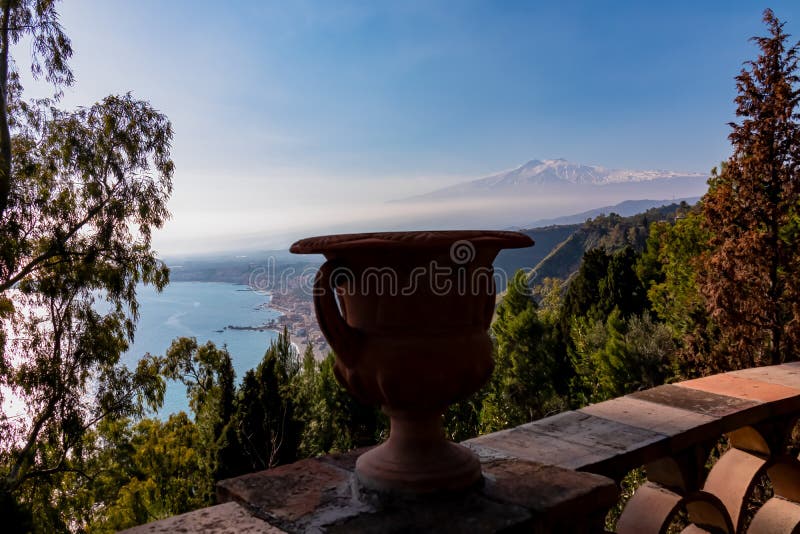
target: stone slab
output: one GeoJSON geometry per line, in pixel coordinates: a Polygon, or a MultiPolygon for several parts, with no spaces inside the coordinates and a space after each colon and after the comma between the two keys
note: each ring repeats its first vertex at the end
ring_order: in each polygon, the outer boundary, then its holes
{"type": "Polygon", "coordinates": [[[795,388],[754,379],[736,376],[731,373],[726,373],[685,381],[675,385],[678,387],[687,388],[768,404],[770,415],[781,415],[800,410],[800,392],[795,388]]]}
{"type": "Polygon", "coordinates": [[[464,444],[472,449],[483,459],[516,459],[559,466],[564,468],[573,469],[605,459],[613,452],[606,449],[588,447],[584,445],[566,442],[561,439],[527,430],[519,427],[489,434],[468,440],[464,444]]]}
{"type": "Polygon", "coordinates": [[[425,533],[449,533],[458,534],[467,532],[486,533],[518,531],[523,532],[535,531],[536,522],[531,512],[520,506],[495,501],[476,491],[459,494],[422,496],[413,500],[401,500],[393,501],[383,498],[376,501],[372,509],[368,512],[350,516],[334,522],[327,523],[319,530],[329,534],[388,534],[425,533]]]}
{"type": "Polygon", "coordinates": [[[241,506],[234,502],[228,502],[149,523],[121,531],[125,534],[166,534],[189,533],[226,534],[285,534],[283,530],[270,525],[266,522],[252,516],[241,506]]]}
{"type": "Polygon", "coordinates": [[[308,459],[275,468],[221,481],[217,485],[217,498],[222,502],[235,501],[243,505],[254,515],[290,532],[296,530],[315,518],[325,509],[335,509],[344,514],[359,514],[363,507],[339,506],[352,500],[351,473],[346,470],[316,459],[308,459]]]}
{"type": "Polygon", "coordinates": [[[392,497],[361,490],[359,498],[362,502],[372,502],[373,511],[325,525],[325,531],[333,533],[478,532],[520,531],[531,532],[553,532],[558,531],[593,532],[600,526],[607,511],[616,501],[619,492],[613,480],[594,474],[577,472],[556,467],[512,459],[490,461],[483,464],[484,482],[479,488],[459,493],[422,495],[418,497],[392,497]]]}
{"type": "Polygon", "coordinates": [[[319,458],[222,481],[218,485],[218,498],[236,501],[254,515],[290,533],[311,531],[368,533],[375,532],[493,532],[519,529],[534,532],[551,532],[553,528],[567,526],[576,531],[593,531],[616,500],[619,493],[613,480],[597,475],[513,459],[488,461],[483,464],[484,480],[480,486],[462,492],[411,496],[379,494],[359,487],[351,468],[360,451],[352,451],[346,454],[319,458]],[[585,512],[576,515],[574,510],[585,512]]]}
{"type": "Polygon", "coordinates": [[[614,421],[579,412],[566,412],[511,429],[482,436],[466,442],[483,449],[490,449],[506,455],[524,460],[616,477],[657,457],[668,454],[668,436],[614,421]]]}
{"type": "Polygon", "coordinates": [[[796,389],[800,391],[800,361],[795,363],[753,368],[730,372],[728,374],[736,377],[753,379],[774,384],[778,384],[796,389]]]}
{"type": "Polygon", "coordinates": [[[498,501],[520,505],[548,517],[548,523],[574,515],[576,510],[593,510],[610,508],[617,502],[619,492],[613,480],[599,475],[565,469],[554,466],[512,459],[513,460],[493,460],[483,464],[484,484],[482,492],[487,496],[498,501]]]}
{"type": "Polygon", "coordinates": [[[579,412],[615,421],[670,437],[671,451],[679,451],[701,441],[718,437],[721,433],[720,418],[664,404],[660,404],[628,396],[624,396],[584,407],[579,412]]]}
{"type": "Polygon", "coordinates": [[[369,447],[364,447],[341,453],[334,453],[327,455],[316,457],[315,459],[320,462],[351,472],[355,471],[355,465],[358,457],[365,452],[375,447],[371,446],[369,447]]]}
{"type": "Polygon", "coordinates": [[[664,385],[630,394],[629,397],[678,408],[718,418],[724,432],[763,420],[770,416],[770,408],[761,401],[740,398],[677,385],[664,385]]]}

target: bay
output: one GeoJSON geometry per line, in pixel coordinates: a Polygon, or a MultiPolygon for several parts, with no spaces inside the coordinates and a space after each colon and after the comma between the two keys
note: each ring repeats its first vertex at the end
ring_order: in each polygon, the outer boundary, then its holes
{"type": "MultiPolygon", "coordinates": [[[[247,370],[257,367],[271,341],[277,339],[277,333],[270,330],[261,331],[229,329],[228,326],[243,327],[254,327],[262,325],[278,317],[281,313],[267,307],[270,296],[251,290],[248,286],[214,282],[172,282],[160,294],[149,286],[140,286],[137,291],[140,315],[134,341],[122,358],[122,362],[132,369],[145,353],[163,355],[176,337],[195,337],[200,345],[210,340],[220,347],[226,346],[231,356],[238,384],[247,370]]],[[[163,406],[156,415],[165,420],[170,414],[189,410],[185,386],[171,380],[167,385],[163,406]]]]}

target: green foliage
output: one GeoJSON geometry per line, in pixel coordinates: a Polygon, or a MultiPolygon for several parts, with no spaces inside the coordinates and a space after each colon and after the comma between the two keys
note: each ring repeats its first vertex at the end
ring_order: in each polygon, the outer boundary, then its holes
{"type": "MultiPolygon", "coordinates": [[[[497,306],[496,319],[492,326],[492,331],[496,340],[495,371],[485,390],[480,412],[480,430],[486,432],[520,424],[543,416],[561,405],[561,400],[554,389],[551,377],[554,366],[553,347],[555,340],[553,325],[543,323],[539,317],[538,305],[532,296],[527,281],[527,275],[522,271],[518,271],[510,283],[502,301],[497,306]]],[[[471,406],[468,404],[459,408],[471,416],[471,406]]]]}
{"type": "Polygon", "coordinates": [[[235,426],[237,442],[236,446],[244,461],[248,471],[256,471],[295,461],[298,457],[298,451],[302,434],[302,424],[298,417],[292,386],[292,381],[301,369],[298,358],[291,344],[288,334],[285,330],[268,348],[263,359],[255,369],[247,372],[237,394],[237,399],[232,420],[235,426]]]}
{"type": "Polygon", "coordinates": [[[660,384],[673,377],[676,371],[677,346],[671,328],[653,320],[647,289],[664,278],[661,261],[656,249],[667,223],[652,223],[654,230],[650,235],[648,248],[640,254],[631,247],[624,247],[611,254],[599,248],[587,252],[580,269],[571,282],[566,292],[558,323],[563,347],[572,365],[572,375],[569,393],[572,405],[579,406],[624,394],[635,390],[660,384]]]}
{"type": "Polygon", "coordinates": [[[615,308],[605,321],[592,321],[586,317],[575,318],[571,331],[573,344],[572,356],[576,373],[572,393],[580,404],[597,402],[661,384],[673,377],[676,372],[677,346],[670,329],[664,324],[653,320],[649,312],[623,319],[619,310],[615,308]]]}
{"type": "Polygon", "coordinates": [[[0,402],[0,435],[0,503],[16,502],[15,510],[29,510],[37,530],[64,530],[68,523],[60,512],[68,509],[69,489],[92,474],[87,438],[106,417],[140,416],[145,408],[160,405],[164,385],[153,358],[144,358],[133,371],[118,364],[133,337],[137,314],[136,285],[143,282],[162,289],[169,273],[151,248],[151,232],[165,223],[173,169],[170,153],[172,129],[166,117],[131,95],[110,96],[97,103],[72,111],[59,110],[51,100],[24,101],[18,75],[10,67],[12,46],[24,38],[31,39],[32,73],[53,83],[58,90],[73,81],[67,62],[72,52],[69,40],[60,28],[53,0],[16,0],[2,4],[0,31],[0,310],[3,320],[0,353],[0,388],[27,409],[21,418],[6,412],[10,403],[0,402]],[[95,301],[105,301],[108,312],[99,313],[95,301]]]}
{"type": "Polygon", "coordinates": [[[333,368],[335,357],[331,352],[322,362],[315,362],[310,351],[304,356],[303,371],[296,376],[295,387],[297,403],[304,426],[300,449],[302,456],[312,456],[333,452],[342,452],[355,448],[375,444],[387,430],[388,425],[385,416],[375,407],[362,405],[338,383],[334,375],[333,368]]]}
{"type": "Polygon", "coordinates": [[[625,317],[642,312],[649,307],[645,289],[636,272],[639,255],[630,247],[625,247],[613,253],[609,253],[601,249],[594,249],[587,252],[577,274],[570,283],[564,298],[564,304],[562,310],[562,323],[570,317],[584,316],[596,321],[608,317],[615,308],[625,317]]]}
{"type": "Polygon", "coordinates": [[[647,249],[640,266],[644,270],[645,261],[649,262],[650,278],[648,296],[655,314],[673,328],[677,336],[682,337],[690,333],[693,327],[705,314],[704,302],[697,284],[697,271],[708,240],[708,233],[702,226],[698,209],[689,211],[673,225],[662,223],[654,223],[647,249]]]}
{"type": "Polygon", "coordinates": [[[603,249],[593,249],[585,253],[578,274],[571,280],[564,298],[564,303],[562,307],[562,324],[567,323],[570,317],[579,316],[587,316],[593,319],[598,319],[608,314],[608,302],[601,303],[601,285],[608,275],[609,256],[603,249]]]}
{"type": "MultiPolygon", "coordinates": [[[[165,422],[149,419],[138,422],[124,418],[105,419],[95,432],[85,436],[90,468],[99,474],[78,484],[79,491],[59,505],[48,524],[59,530],[56,522],[71,506],[70,518],[83,518],[75,524],[90,532],[110,532],[213,504],[214,483],[218,480],[291,462],[297,459],[376,443],[386,428],[386,421],[375,408],[360,405],[336,382],[333,372],[333,355],[318,363],[310,349],[305,352],[301,366],[285,330],[269,347],[257,368],[248,372],[237,391],[230,355],[210,342],[200,346],[193,338],[176,338],[164,357],[155,359],[163,376],[184,383],[194,416],[192,421],[183,413],[173,415],[165,422]]],[[[25,510],[13,502],[6,507],[24,518],[25,510]]],[[[63,479],[57,491],[63,491],[66,483],[63,479]]]]}
{"type": "MultiPolygon", "coordinates": [[[[631,247],[637,252],[644,249],[651,221],[673,221],[677,213],[688,206],[684,203],[653,208],[643,213],[627,217],[622,217],[613,213],[607,216],[603,215],[588,220],[572,232],[564,241],[552,248],[548,255],[537,264],[534,270],[539,279],[551,278],[567,279],[574,275],[580,267],[585,253],[598,248],[610,253],[626,247],[631,247]]],[[[508,270],[509,263],[505,262],[503,266],[508,270]]],[[[528,231],[530,235],[535,235],[535,231],[528,231]]],[[[536,238],[537,249],[540,241],[536,238]]],[[[517,262],[517,266],[527,264],[517,262]]]]}
{"type": "Polygon", "coordinates": [[[147,522],[186,512],[208,504],[208,496],[213,484],[206,463],[205,443],[198,428],[184,413],[172,414],[166,422],[145,418],[133,426],[128,419],[104,421],[99,427],[98,437],[101,448],[93,460],[98,469],[98,475],[88,487],[94,504],[86,527],[89,532],[112,532],[147,522]]]}
{"type": "MultiPolygon", "coordinates": [[[[230,356],[226,349],[219,349],[210,341],[199,347],[195,338],[179,338],[174,340],[161,362],[161,371],[164,377],[181,382],[186,385],[189,404],[194,414],[194,421],[203,443],[204,459],[204,467],[214,481],[229,477],[238,470],[228,464],[228,459],[219,457],[231,441],[230,430],[231,420],[234,413],[235,389],[235,374],[230,356]]],[[[212,499],[209,493],[208,500],[212,499]]]]}

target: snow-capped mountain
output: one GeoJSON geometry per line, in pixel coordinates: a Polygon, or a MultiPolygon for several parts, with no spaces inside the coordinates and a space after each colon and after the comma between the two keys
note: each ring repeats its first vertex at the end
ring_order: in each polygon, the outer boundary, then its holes
{"type": "Polygon", "coordinates": [[[611,169],[599,166],[578,164],[562,159],[547,159],[545,160],[532,160],[518,167],[482,178],[458,184],[408,199],[415,201],[438,200],[490,195],[513,197],[564,188],[575,191],[583,188],[574,186],[618,186],[640,184],[646,184],[664,186],[671,182],[679,187],[675,192],[679,196],[689,196],[696,193],[681,190],[680,184],[704,186],[708,175],[697,173],[684,173],[660,170],[641,170],[611,169]]]}
{"type": "Polygon", "coordinates": [[[616,169],[574,163],[561,159],[533,160],[513,169],[474,180],[465,181],[445,188],[388,203],[384,212],[398,214],[388,229],[424,228],[428,229],[447,228],[505,228],[529,225],[532,221],[555,218],[596,209],[601,206],[614,206],[625,201],[646,201],[650,199],[663,199],[664,204],[692,197],[701,197],[707,190],[707,174],[654,170],[649,171],[616,169]]]}

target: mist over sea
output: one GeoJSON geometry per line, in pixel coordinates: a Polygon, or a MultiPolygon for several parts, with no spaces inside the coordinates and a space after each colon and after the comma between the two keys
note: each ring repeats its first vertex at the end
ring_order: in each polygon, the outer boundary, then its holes
{"type": "MultiPolygon", "coordinates": [[[[160,294],[149,286],[140,286],[137,291],[140,307],[140,314],[134,342],[122,358],[122,362],[133,368],[144,353],[163,355],[176,337],[195,337],[200,345],[210,340],[220,346],[226,345],[232,358],[238,385],[247,370],[254,368],[261,360],[270,342],[277,338],[277,333],[270,331],[238,330],[226,329],[228,325],[240,327],[260,326],[279,316],[277,311],[267,308],[269,296],[250,290],[247,286],[213,282],[172,282],[160,294]]],[[[190,413],[184,385],[174,382],[168,382],[163,406],[157,415],[164,420],[171,414],[182,410],[190,413]]]]}

